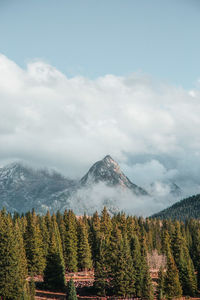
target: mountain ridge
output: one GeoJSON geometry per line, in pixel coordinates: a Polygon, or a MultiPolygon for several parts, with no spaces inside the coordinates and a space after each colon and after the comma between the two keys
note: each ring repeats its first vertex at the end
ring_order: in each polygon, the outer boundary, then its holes
{"type": "MultiPolygon", "coordinates": [[[[123,190],[129,191],[137,196],[144,196],[149,195],[145,190],[131,182],[121,170],[118,164],[114,161],[110,155],[107,155],[101,160],[93,164],[87,173],[78,181],[70,179],[55,171],[50,171],[47,169],[37,169],[32,168],[26,164],[19,162],[15,162],[0,168],[0,207],[5,207],[12,212],[16,211],[21,212],[25,212],[33,208],[40,213],[45,213],[48,209],[52,212],[57,210],[72,209],[81,213],[88,209],[87,205],[87,201],[81,201],[86,192],[88,198],[91,192],[95,195],[95,188],[99,189],[99,184],[108,187],[108,196],[106,192],[102,195],[102,199],[98,199],[100,208],[104,205],[110,205],[111,209],[113,212],[117,210],[116,201],[116,196],[119,190],[119,188],[123,196],[123,190]],[[116,193],[110,194],[110,191],[116,189],[116,193]]],[[[92,205],[95,210],[95,202],[93,201],[92,205]]]]}

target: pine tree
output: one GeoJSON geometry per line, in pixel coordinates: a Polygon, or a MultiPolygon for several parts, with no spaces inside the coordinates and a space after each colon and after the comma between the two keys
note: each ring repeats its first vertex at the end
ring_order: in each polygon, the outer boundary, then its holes
{"type": "Polygon", "coordinates": [[[104,235],[107,240],[107,238],[109,239],[111,232],[112,228],[112,224],[110,216],[105,206],[101,214],[100,225],[100,229],[101,231],[104,235]]]}
{"type": "Polygon", "coordinates": [[[77,298],[75,286],[73,281],[72,278],[71,278],[68,283],[67,286],[66,300],[77,300],[77,298]]]}
{"type": "Polygon", "coordinates": [[[7,300],[17,300],[22,298],[24,294],[26,285],[26,281],[25,274],[26,276],[26,271],[22,262],[23,261],[20,256],[21,254],[19,251],[19,246],[22,240],[20,236],[20,232],[15,233],[12,221],[10,215],[6,215],[5,211],[0,214],[0,294],[3,298],[7,300]],[[17,240],[16,237],[20,238],[20,241],[17,240]]]}
{"type": "Polygon", "coordinates": [[[197,226],[197,228],[193,229],[194,230],[193,237],[193,259],[196,271],[197,271],[197,275],[198,289],[200,289],[200,230],[197,226]]]}
{"type": "Polygon", "coordinates": [[[129,297],[135,295],[135,285],[134,287],[135,281],[135,274],[131,255],[130,251],[130,247],[127,238],[126,234],[118,243],[117,246],[117,250],[118,256],[117,260],[115,260],[113,267],[113,277],[112,282],[114,293],[117,295],[125,297],[129,297]]]}
{"type": "Polygon", "coordinates": [[[25,284],[24,280],[27,278],[28,272],[26,255],[22,234],[20,230],[19,221],[20,220],[16,220],[16,222],[14,225],[14,236],[16,243],[16,255],[18,258],[19,269],[20,277],[18,280],[18,284],[23,286],[25,284]]]}
{"type": "Polygon", "coordinates": [[[42,236],[39,224],[38,223],[38,219],[34,212],[33,213],[29,213],[26,215],[27,223],[26,230],[24,236],[24,240],[27,260],[29,273],[33,273],[35,275],[42,274],[45,266],[45,256],[42,236]]]}
{"type": "Polygon", "coordinates": [[[109,274],[108,276],[107,257],[107,252],[108,246],[104,237],[102,237],[102,238],[99,242],[99,251],[96,262],[95,261],[94,280],[94,286],[97,292],[97,295],[100,296],[105,296],[108,285],[108,280],[109,274]]]}
{"type": "Polygon", "coordinates": [[[92,269],[92,258],[90,246],[88,240],[88,235],[87,228],[84,222],[80,219],[79,221],[78,228],[78,239],[79,237],[78,244],[78,261],[79,269],[81,270],[85,270],[92,269]]]}
{"type": "Polygon", "coordinates": [[[65,247],[64,250],[65,258],[64,256],[66,268],[70,272],[77,272],[78,268],[78,249],[77,242],[78,244],[77,231],[77,227],[76,218],[73,212],[69,211],[70,212],[65,211],[64,216],[64,222],[66,230],[65,231],[64,243],[65,247]]]}
{"type": "Polygon", "coordinates": [[[143,278],[142,261],[141,250],[139,241],[137,236],[135,235],[132,236],[130,243],[131,253],[133,261],[133,265],[135,270],[135,294],[137,297],[141,297],[142,296],[143,284],[143,278]]]}
{"type": "Polygon", "coordinates": [[[172,299],[181,297],[182,293],[182,290],[181,285],[179,279],[179,275],[178,270],[176,266],[173,258],[172,255],[169,255],[167,261],[167,269],[165,279],[165,291],[166,299],[172,299]]]}
{"type": "Polygon", "coordinates": [[[171,251],[171,242],[169,233],[167,229],[163,228],[162,235],[162,245],[161,247],[162,253],[166,255],[167,257],[171,251]]]}
{"type": "Polygon", "coordinates": [[[65,286],[65,270],[63,258],[60,252],[59,248],[57,244],[57,240],[54,231],[51,236],[51,242],[48,253],[46,261],[46,266],[44,272],[44,283],[47,288],[53,290],[63,290],[65,286]]]}
{"type": "Polygon", "coordinates": [[[97,212],[95,212],[92,218],[91,223],[91,243],[92,257],[94,264],[95,265],[99,255],[99,251],[100,235],[101,237],[100,230],[100,220],[97,212]]]}
{"type": "Polygon", "coordinates": [[[143,282],[142,299],[144,299],[153,300],[154,298],[154,293],[153,289],[152,280],[150,275],[149,268],[147,264],[145,264],[143,271],[144,273],[143,278],[143,282]]]}
{"type": "Polygon", "coordinates": [[[163,267],[160,267],[158,275],[158,279],[157,292],[157,299],[160,300],[164,299],[165,297],[165,276],[163,267]]]}
{"type": "Polygon", "coordinates": [[[42,250],[43,248],[42,252],[44,253],[45,260],[48,253],[48,250],[50,242],[49,237],[50,239],[50,234],[47,226],[46,221],[44,217],[41,217],[40,220],[39,224],[40,228],[40,230],[42,238],[42,250]]]}
{"type": "Polygon", "coordinates": [[[188,295],[193,296],[196,294],[197,290],[197,284],[193,263],[190,257],[185,238],[182,235],[179,222],[175,222],[175,231],[173,237],[173,243],[172,250],[173,248],[173,253],[177,267],[179,271],[179,278],[182,286],[183,292],[184,295],[188,295]]]}

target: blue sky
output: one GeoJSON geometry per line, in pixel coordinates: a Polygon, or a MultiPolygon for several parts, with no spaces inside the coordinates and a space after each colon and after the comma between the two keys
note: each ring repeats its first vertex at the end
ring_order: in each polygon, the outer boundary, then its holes
{"type": "Polygon", "coordinates": [[[194,87],[196,81],[200,76],[200,0],[98,0],[75,0],[71,1],[65,0],[0,0],[0,52],[24,68],[27,62],[39,58],[54,66],[70,77],[81,75],[92,79],[107,74],[125,76],[135,72],[140,72],[148,74],[154,78],[175,85],[182,86],[189,89],[194,87]]]}

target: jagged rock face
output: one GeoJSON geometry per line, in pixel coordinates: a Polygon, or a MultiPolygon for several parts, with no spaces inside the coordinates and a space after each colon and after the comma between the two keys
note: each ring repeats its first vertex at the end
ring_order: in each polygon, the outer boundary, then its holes
{"type": "Polygon", "coordinates": [[[111,158],[112,157],[108,155],[102,160],[97,162],[90,168],[88,172],[81,180],[81,185],[91,185],[95,183],[104,182],[109,186],[119,186],[123,188],[127,188],[132,190],[136,195],[147,195],[147,192],[143,189],[132,183],[124,174],[120,169],[119,165],[111,158]]]}

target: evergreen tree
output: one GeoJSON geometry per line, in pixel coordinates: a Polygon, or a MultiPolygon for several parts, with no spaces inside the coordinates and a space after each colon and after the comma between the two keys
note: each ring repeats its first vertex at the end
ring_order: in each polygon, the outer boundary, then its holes
{"type": "Polygon", "coordinates": [[[145,264],[143,271],[144,273],[143,278],[143,282],[142,299],[144,299],[153,300],[154,298],[154,293],[153,289],[152,280],[150,275],[149,268],[147,264],[145,264]]]}
{"type": "Polygon", "coordinates": [[[131,253],[133,261],[133,265],[135,270],[135,294],[137,297],[141,297],[142,296],[143,284],[143,277],[142,262],[141,249],[139,241],[137,236],[135,235],[132,236],[130,243],[131,253]]]}
{"type": "Polygon", "coordinates": [[[94,264],[95,265],[99,255],[99,245],[101,233],[100,232],[100,220],[97,212],[95,212],[92,218],[91,223],[91,243],[92,257],[94,264]]]}
{"type": "Polygon", "coordinates": [[[182,286],[183,292],[184,295],[188,295],[193,296],[196,294],[197,290],[197,283],[193,264],[189,254],[185,238],[183,237],[181,232],[180,223],[176,221],[175,226],[175,231],[173,235],[173,246],[172,244],[173,253],[176,264],[179,271],[179,278],[182,286]]]}
{"type": "Polygon", "coordinates": [[[162,253],[166,255],[166,256],[170,255],[168,254],[171,253],[171,242],[169,233],[167,229],[163,228],[162,235],[162,248],[161,246],[162,253]]]}
{"type": "Polygon", "coordinates": [[[97,295],[100,296],[105,296],[108,285],[108,279],[109,277],[107,265],[107,252],[108,246],[105,239],[103,238],[102,238],[99,243],[99,250],[98,257],[95,264],[94,277],[94,286],[97,292],[97,295]]]}
{"type": "Polygon", "coordinates": [[[157,292],[157,299],[160,300],[164,299],[165,297],[165,276],[163,267],[160,267],[158,275],[158,279],[157,292]]]}
{"type": "Polygon", "coordinates": [[[119,296],[128,297],[135,295],[135,285],[134,287],[135,281],[135,274],[131,255],[130,251],[130,247],[127,238],[126,234],[118,243],[117,246],[117,250],[118,256],[117,260],[115,260],[113,268],[113,277],[112,282],[114,293],[119,296]]]}
{"type": "Polygon", "coordinates": [[[56,220],[56,216],[53,214],[51,222],[50,235],[50,244],[46,261],[46,266],[44,272],[44,282],[47,287],[51,289],[60,290],[64,289],[65,283],[65,268],[63,255],[62,244],[60,236],[60,234],[56,220]]]}
{"type": "Polygon", "coordinates": [[[63,290],[65,286],[65,270],[63,258],[59,250],[54,232],[53,231],[51,238],[51,243],[49,249],[49,250],[46,261],[46,266],[44,272],[44,283],[47,288],[53,290],[63,290]]]}
{"type": "Polygon", "coordinates": [[[200,289],[200,230],[198,227],[193,229],[194,230],[193,237],[193,259],[196,271],[197,271],[197,275],[198,289],[200,289]]]}
{"type": "Polygon", "coordinates": [[[100,225],[100,229],[101,231],[104,235],[107,240],[107,238],[109,239],[112,229],[112,224],[110,216],[106,208],[105,206],[101,214],[100,225]]]}
{"type": "Polygon", "coordinates": [[[73,281],[72,278],[71,278],[67,285],[67,287],[66,300],[77,300],[77,298],[75,286],[73,281]]]}
{"type": "Polygon", "coordinates": [[[22,260],[20,256],[18,240],[16,240],[17,235],[20,239],[19,243],[21,243],[21,238],[19,235],[19,230],[15,235],[13,224],[10,216],[3,212],[0,215],[0,294],[4,299],[9,300],[17,300],[22,298],[24,294],[26,285],[26,279],[25,277],[26,271],[23,264],[21,266],[22,260]]]}
{"type": "Polygon", "coordinates": [[[85,270],[92,269],[92,258],[90,246],[88,240],[88,235],[87,228],[84,222],[80,219],[79,221],[78,228],[78,239],[79,237],[78,244],[78,261],[79,269],[81,270],[85,270]]]}
{"type": "Polygon", "coordinates": [[[64,256],[66,268],[70,272],[77,272],[78,270],[78,249],[77,242],[78,244],[77,231],[77,227],[76,218],[73,212],[69,211],[70,212],[65,211],[64,216],[65,232],[64,243],[65,247],[64,250],[65,258],[64,256]]]}
{"type": "Polygon", "coordinates": [[[26,215],[27,223],[26,230],[24,236],[25,247],[28,266],[29,273],[33,273],[34,275],[38,274],[42,274],[45,266],[45,255],[44,251],[42,235],[41,232],[37,217],[34,212],[33,213],[29,213],[26,215]]]}
{"type": "Polygon", "coordinates": [[[170,255],[168,256],[167,265],[167,269],[165,279],[165,287],[164,292],[165,290],[166,299],[172,299],[181,297],[182,293],[182,290],[181,285],[179,279],[179,275],[178,270],[176,266],[173,258],[172,255],[170,255]]]}
{"type": "MultiPolygon", "coordinates": [[[[16,220],[16,222],[14,225],[14,236],[16,243],[16,255],[18,258],[19,269],[20,277],[18,283],[19,285],[24,286],[26,285],[24,281],[27,277],[28,274],[27,263],[26,255],[24,245],[22,234],[20,230],[19,221],[20,220],[16,220]]],[[[26,290],[26,287],[25,288],[26,290]]]]}
{"type": "Polygon", "coordinates": [[[50,233],[47,226],[46,221],[44,217],[41,217],[40,220],[39,224],[40,228],[41,235],[42,239],[42,251],[44,255],[45,258],[45,260],[48,253],[48,250],[50,242],[50,233]]]}

